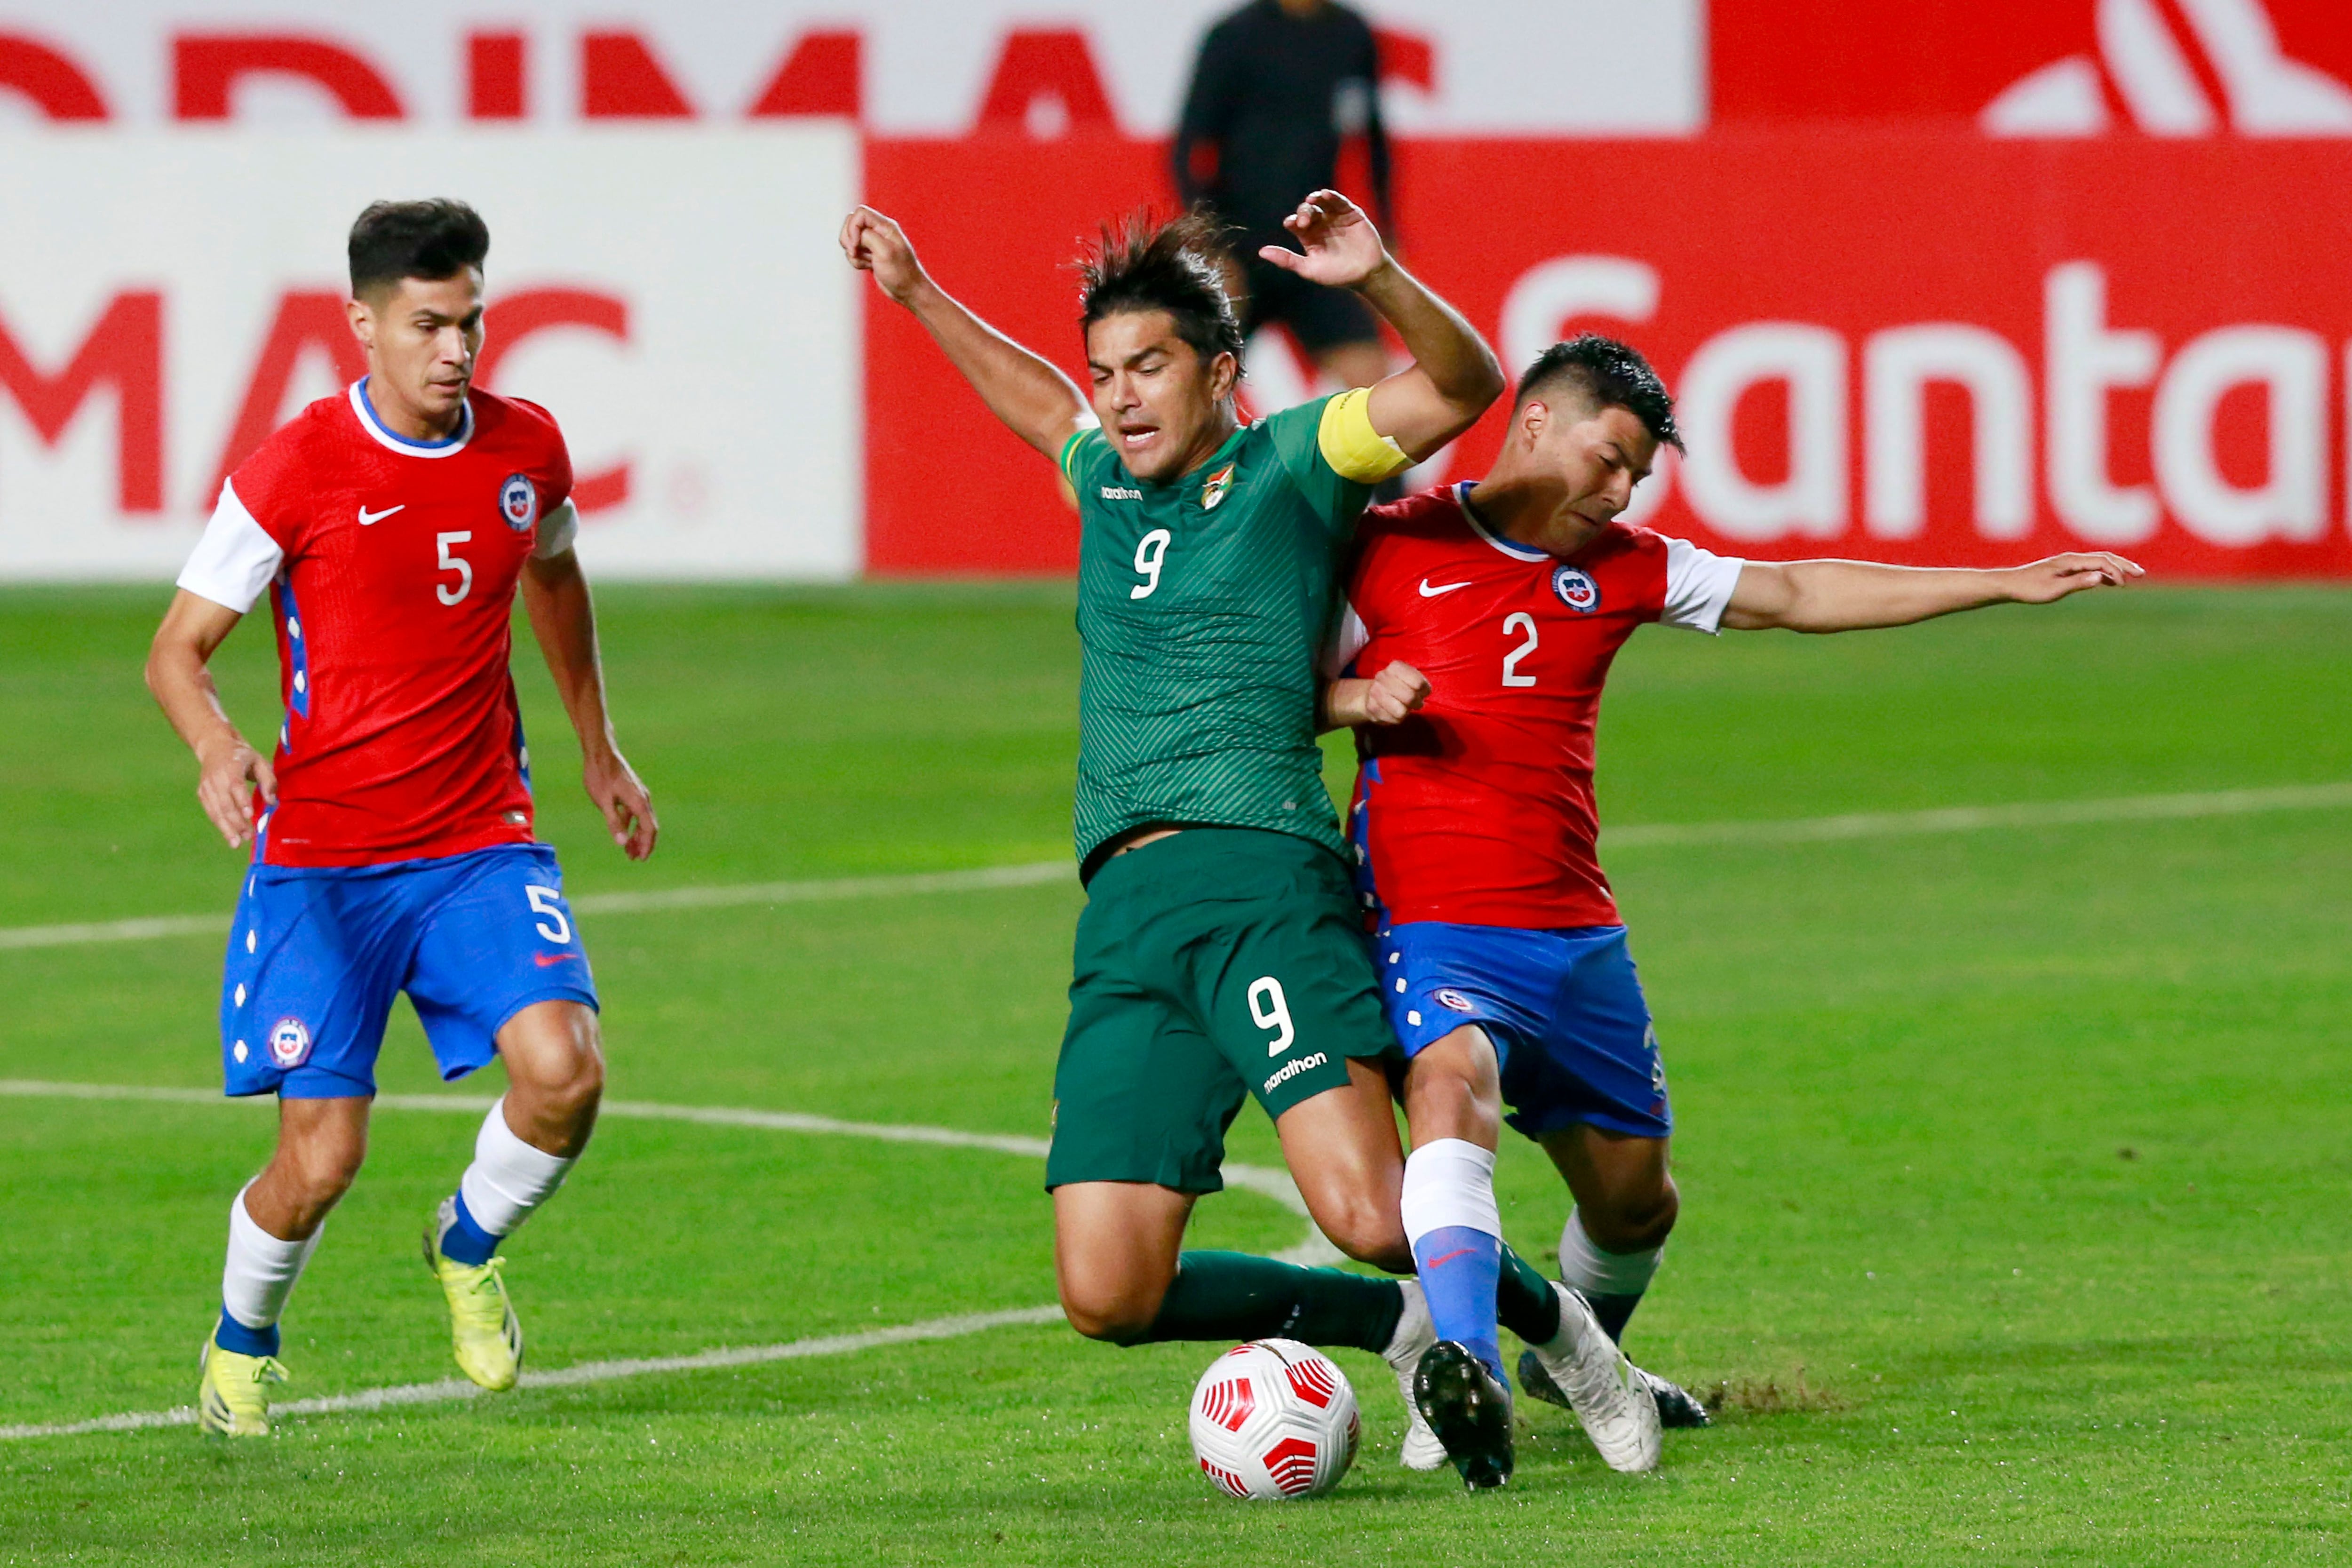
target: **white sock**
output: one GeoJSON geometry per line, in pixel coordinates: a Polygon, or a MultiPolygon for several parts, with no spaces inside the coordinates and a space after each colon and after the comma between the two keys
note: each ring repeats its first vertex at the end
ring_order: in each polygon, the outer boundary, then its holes
{"type": "Polygon", "coordinates": [[[1500,1237],[1499,1213],[1494,1191],[1495,1153],[1462,1139],[1440,1139],[1414,1149],[1406,1161],[1401,1202],[1402,1218],[1410,1243],[1416,1245],[1430,1232],[1454,1226],[1500,1237]]]}
{"type": "Polygon", "coordinates": [[[478,1136],[474,1160],[462,1175],[458,1189],[468,1215],[480,1229],[496,1238],[508,1236],[559,1189],[576,1160],[550,1154],[527,1143],[507,1125],[503,1098],[489,1110],[478,1136]]]}
{"type": "Polygon", "coordinates": [[[1639,1296],[1645,1291],[1661,1265],[1664,1247],[1631,1253],[1611,1253],[1597,1247],[1584,1230],[1573,1208],[1562,1232],[1559,1256],[1562,1282],[1587,1296],[1639,1296]]]}
{"type": "Polygon", "coordinates": [[[251,1216],[245,1203],[246,1189],[241,1189],[229,1210],[229,1234],[222,1291],[224,1308],[233,1320],[251,1331],[269,1329],[278,1322],[286,1300],[323,1233],[323,1224],[307,1238],[288,1241],[269,1235],[251,1216]]]}

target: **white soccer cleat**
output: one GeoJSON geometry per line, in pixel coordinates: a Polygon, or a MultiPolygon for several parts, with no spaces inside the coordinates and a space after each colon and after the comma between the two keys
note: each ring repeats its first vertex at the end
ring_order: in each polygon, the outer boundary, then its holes
{"type": "Polygon", "coordinates": [[[1410,1426],[1401,1446],[1400,1462],[1409,1469],[1426,1472],[1437,1470],[1448,1462],[1448,1453],[1421,1412],[1415,1394],[1414,1380],[1422,1357],[1437,1342],[1421,1286],[1415,1279],[1400,1280],[1405,1307],[1383,1357],[1396,1375],[1410,1426]]]}
{"type": "Polygon", "coordinates": [[[1580,1294],[1555,1282],[1561,1310],[1560,1329],[1552,1342],[1529,1348],[1532,1368],[1523,1361],[1520,1378],[1530,1393],[1545,1398],[1556,1393],[1575,1415],[1605,1462],[1619,1472],[1638,1473],[1656,1468],[1662,1448],[1660,1410],[1642,1373],[1608,1335],[1580,1294]],[[1544,1389],[1530,1373],[1539,1371],[1551,1388],[1544,1389]]]}

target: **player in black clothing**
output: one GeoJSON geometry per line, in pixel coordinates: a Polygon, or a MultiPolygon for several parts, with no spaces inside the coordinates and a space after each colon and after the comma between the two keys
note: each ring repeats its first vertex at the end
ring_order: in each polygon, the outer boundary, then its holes
{"type": "Polygon", "coordinates": [[[1237,300],[1245,335],[1268,321],[1282,322],[1322,372],[1349,387],[1370,386],[1391,369],[1371,311],[1350,291],[1318,288],[1255,257],[1260,246],[1287,244],[1282,224],[1308,193],[1335,184],[1339,146],[1350,135],[1367,138],[1377,218],[1393,235],[1390,148],[1379,110],[1376,47],[1372,29],[1359,13],[1329,0],[1254,0],[1213,26],[1202,44],[1173,146],[1175,184],[1187,203],[1203,203],[1241,231],[1233,248],[1241,258],[1246,299],[1237,300]]]}

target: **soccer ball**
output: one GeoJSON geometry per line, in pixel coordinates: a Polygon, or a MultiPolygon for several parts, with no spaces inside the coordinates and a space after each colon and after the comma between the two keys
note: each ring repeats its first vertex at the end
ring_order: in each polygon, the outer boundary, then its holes
{"type": "Polygon", "coordinates": [[[1223,1490],[1239,1499],[1284,1500],[1318,1496],[1336,1488],[1353,1462],[1360,1432],[1357,1401],[1349,1381],[1336,1363],[1307,1345],[1283,1338],[1244,1343],[1221,1356],[1201,1377],[1192,1396],[1189,1426],[1192,1447],[1203,1473],[1223,1490]]]}

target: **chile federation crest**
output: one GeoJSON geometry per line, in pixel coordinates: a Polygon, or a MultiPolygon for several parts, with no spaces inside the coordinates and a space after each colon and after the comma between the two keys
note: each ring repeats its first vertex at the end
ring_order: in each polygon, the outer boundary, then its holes
{"type": "Polygon", "coordinates": [[[519,533],[528,531],[539,518],[539,500],[534,484],[527,474],[517,472],[509,476],[501,483],[499,497],[499,507],[502,519],[512,531],[519,533]]]}
{"type": "Polygon", "coordinates": [[[1589,615],[1600,608],[1601,594],[1597,584],[1588,573],[1577,568],[1563,565],[1557,568],[1552,574],[1552,585],[1557,595],[1570,609],[1580,615],[1589,615]]]}

